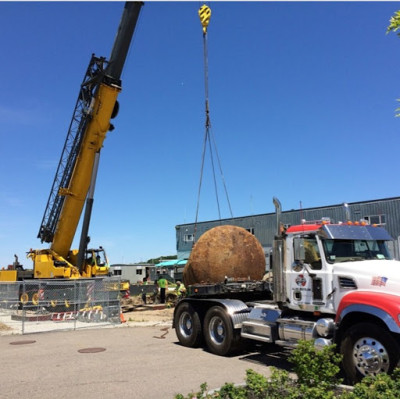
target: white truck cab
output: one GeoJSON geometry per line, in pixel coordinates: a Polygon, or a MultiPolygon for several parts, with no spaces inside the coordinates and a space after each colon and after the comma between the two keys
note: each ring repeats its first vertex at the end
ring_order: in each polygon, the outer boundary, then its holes
{"type": "Polygon", "coordinates": [[[297,310],[336,314],[343,297],[354,291],[365,290],[371,293],[381,294],[390,292],[396,295],[400,292],[400,262],[392,260],[385,241],[393,240],[384,228],[361,224],[331,224],[327,221],[321,224],[304,224],[287,228],[284,272],[286,276],[286,291],[288,295],[288,307],[297,310]]]}
{"type": "Polygon", "coordinates": [[[190,347],[197,347],[204,341],[211,352],[220,355],[226,355],[240,348],[242,338],[294,348],[300,340],[313,340],[317,347],[334,344],[343,356],[342,366],[349,383],[357,382],[364,376],[393,371],[399,365],[400,355],[400,262],[391,258],[386,243],[392,239],[385,229],[362,222],[332,224],[328,221],[305,223],[283,229],[280,220],[280,203],[276,200],[277,214],[277,233],[274,240],[271,260],[272,270],[263,281],[226,281],[212,285],[199,284],[188,287],[188,296],[179,302],[175,308],[173,326],[181,344],[190,347]]]}

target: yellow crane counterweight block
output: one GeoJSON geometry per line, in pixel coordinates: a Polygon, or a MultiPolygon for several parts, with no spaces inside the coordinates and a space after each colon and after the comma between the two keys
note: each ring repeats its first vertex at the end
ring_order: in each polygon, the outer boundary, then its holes
{"type": "Polygon", "coordinates": [[[207,27],[208,27],[211,15],[211,10],[208,6],[204,5],[199,9],[199,11],[198,12],[201,24],[202,24],[204,34],[207,33],[207,27]]]}

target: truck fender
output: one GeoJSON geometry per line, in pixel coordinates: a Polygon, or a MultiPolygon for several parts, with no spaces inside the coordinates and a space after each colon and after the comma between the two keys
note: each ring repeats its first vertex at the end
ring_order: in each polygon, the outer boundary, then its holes
{"type": "Polygon", "coordinates": [[[398,296],[390,294],[377,292],[352,292],[343,297],[339,305],[336,316],[335,321],[338,325],[351,313],[365,313],[380,319],[387,327],[391,332],[400,334],[400,304],[398,296]]]}
{"type": "Polygon", "coordinates": [[[243,322],[247,317],[250,310],[246,304],[240,300],[232,299],[214,299],[184,298],[179,304],[182,302],[187,302],[191,304],[199,313],[202,320],[204,316],[208,309],[212,307],[217,305],[222,307],[226,312],[229,316],[232,321],[233,328],[236,329],[241,328],[243,322]]]}
{"type": "Polygon", "coordinates": [[[220,299],[215,301],[223,307],[224,307],[227,313],[231,317],[232,322],[234,329],[241,328],[243,322],[247,317],[250,310],[246,304],[240,300],[230,299],[220,299]]]}

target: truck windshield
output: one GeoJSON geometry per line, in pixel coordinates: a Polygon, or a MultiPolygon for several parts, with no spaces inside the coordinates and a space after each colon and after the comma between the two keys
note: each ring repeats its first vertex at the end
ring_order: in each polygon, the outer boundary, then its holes
{"type": "Polygon", "coordinates": [[[376,259],[392,259],[384,241],[370,240],[336,240],[324,239],[323,244],[326,258],[329,263],[334,263],[365,260],[376,259]]]}

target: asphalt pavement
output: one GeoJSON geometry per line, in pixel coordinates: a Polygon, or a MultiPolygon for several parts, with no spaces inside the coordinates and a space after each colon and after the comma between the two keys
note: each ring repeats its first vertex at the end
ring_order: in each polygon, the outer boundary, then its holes
{"type": "Polygon", "coordinates": [[[134,326],[126,324],[118,327],[70,331],[59,331],[22,335],[8,335],[0,336],[0,351],[1,355],[0,370],[0,395],[1,399],[27,398],[34,399],[83,397],[87,399],[96,398],[174,398],[176,394],[181,393],[186,396],[191,391],[197,392],[201,384],[206,382],[210,390],[218,388],[227,382],[243,384],[247,368],[265,375],[270,375],[268,365],[286,366],[284,355],[272,351],[266,354],[246,353],[231,357],[220,357],[207,352],[201,348],[194,349],[181,346],[170,324],[163,324],[148,326],[134,326]]]}

